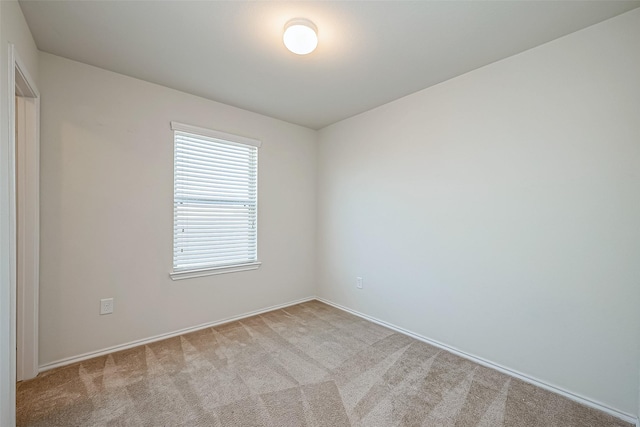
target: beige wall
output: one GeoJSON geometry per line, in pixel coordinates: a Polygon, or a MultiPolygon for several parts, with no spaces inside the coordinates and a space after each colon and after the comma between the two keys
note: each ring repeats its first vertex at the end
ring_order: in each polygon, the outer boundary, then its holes
{"type": "Polygon", "coordinates": [[[638,366],[640,359],[640,142],[640,10],[636,10],[512,57],[498,62],[323,129],[319,132],[318,222],[318,268],[320,296],[635,416],[638,403],[638,366]],[[364,277],[364,290],[355,289],[356,276],[364,277]]]}
{"type": "Polygon", "coordinates": [[[5,426],[13,425],[15,416],[14,385],[15,378],[11,373],[11,365],[15,360],[15,342],[12,342],[11,335],[15,326],[11,321],[14,299],[11,292],[10,271],[10,258],[11,246],[9,237],[10,233],[9,210],[10,176],[8,97],[14,92],[14,88],[8,88],[8,55],[10,43],[14,45],[17,53],[34,82],[38,85],[38,52],[17,1],[0,1],[0,233],[3,237],[0,241],[0,425],[5,426]]]}
{"type": "Polygon", "coordinates": [[[315,221],[316,133],[311,130],[48,54],[40,54],[42,111],[41,184],[40,363],[45,364],[69,357],[225,318],[315,295],[315,221]],[[169,126],[172,120],[263,140],[259,155],[259,258],[263,264],[259,270],[174,281],[168,275],[172,265],[173,182],[173,134],[169,126]],[[99,299],[115,297],[113,315],[99,316],[99,299]]]}

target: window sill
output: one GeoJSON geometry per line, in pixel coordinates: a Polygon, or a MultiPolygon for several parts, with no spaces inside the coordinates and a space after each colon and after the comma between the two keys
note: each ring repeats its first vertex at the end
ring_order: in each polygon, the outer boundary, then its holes
{"type": "Polygon", "coordinates": [[[213,275],[245,271],[258,269],[261,265],[261,261],[251,262],[252,263],[236,264],[202,269],[192,270],[186,270],[175,272],[170,272],[169,274],[172,280],[179,280],[213,275]]]}

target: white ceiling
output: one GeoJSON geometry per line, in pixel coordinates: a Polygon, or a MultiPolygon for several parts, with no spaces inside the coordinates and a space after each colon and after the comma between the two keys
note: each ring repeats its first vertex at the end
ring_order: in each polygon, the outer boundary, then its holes
{"type": "Polygon", "coordinates": [[[515,54],[640,6],[640,1],[458,1],[293,2],[201,1],[40,1],[22,0],[20,4],[40,50],[315,129],[322,127],[498,60],[515,54]],[[304,17],[313,21],[319,29],[319,47],[308,56],[298,56],[286,50],[281,40],[284,23],[294,17],[304,17]]]}

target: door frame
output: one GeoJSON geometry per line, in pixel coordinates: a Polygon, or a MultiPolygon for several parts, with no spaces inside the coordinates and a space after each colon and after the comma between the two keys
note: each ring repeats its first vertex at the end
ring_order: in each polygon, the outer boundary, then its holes
{"type": "Polygon", "coordinates": [[[10,208],[12,235],[16,237],[12,239],[11,276],[13,314],[15,341],[17,351],[15,368],[17,381],[34,378],[39,373],[38,346],[39,282],[39,196],[40,154],[39,128],[40,114],[40,96],[36,86],[19,56],[14,45],[9,45],[9,91],[11,96],[8,113],[9,126],[10,172],[14,180],[10,184],[10,208]],[[16,122],[21,130],[16,140],[16,122]]]}

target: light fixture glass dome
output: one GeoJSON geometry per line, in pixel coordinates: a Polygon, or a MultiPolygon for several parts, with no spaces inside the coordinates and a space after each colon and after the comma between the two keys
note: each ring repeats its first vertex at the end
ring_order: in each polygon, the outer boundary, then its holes
{"type": "Polygon", "coordinates": [[[316,48],[318,43],[317,28],[311,21],[303,18],[296,18],[286,22],[283,40],[285,45],[290,51],[299,55],[303,55],[311,53],[316,48]]]}

